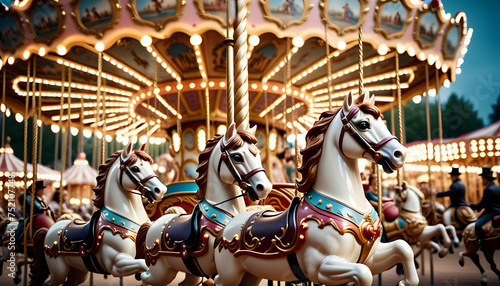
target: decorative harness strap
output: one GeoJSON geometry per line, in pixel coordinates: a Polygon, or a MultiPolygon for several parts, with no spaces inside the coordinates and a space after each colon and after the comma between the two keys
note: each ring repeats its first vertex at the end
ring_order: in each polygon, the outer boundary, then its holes
{"type": "MultiPolygon", "coordinates": [[[[259,199],[252,186],[246,181],[251,177],[259,172],[267,172],[263,167],[258,167],[252,170],[244,176],[241,176],[232,162],[230,154],[227,150],[231,144],[234,137],[225,145],[221,140],[220,144],[221,154],[221,160],[219,160],[218,169],[218,175],[220,179],[220,171],[222,162],[224,162],[240,188],[244,191],[244,194],[248,194],[250,199],[253,201],[255,201],[259,199]]],[[[252,151],[253,149],[249,151],[256,156],[258,151],[252,151]]]]}
{"type": "MultiPolygon", "coordinates": [[[[128,174],[127,175],[136,186],[135,190],[136,190],[140,193],[137,193],[147,198],[149,202],[153,202],[155,200],[154,195],[153,195],[151,190],[147,187],[145,185],[148,181],[154,178],[158,178],[158,176],[154,173],[146,177],[141,180],[134,175],[130,169],[125,163],[120,156],[120,170],[121,170],[119,179],[120,185],[123,189],[125,189],[122,182],[123,174],[124,173],[128,174]]],[[[138,194],[134,192],[133,192],[131,193],[138,194]]]]}
{"type": "Polygon", "coordinates": [[[346,131],[351,135],[356,142],[370,154],[376,163],[383,157],[382,153],[377,150],[382,146],[388,142],[393,139],[397,140],[397,137],[393,135],[387,137],[383,139],[377,143],[372,143],[361,134],[357,132],[356,128],[352,125],[351,120],[359,110],[358,106],[354,104],[347,115],[344,115],[343,109],[341,109],[340,114],[343,125],[340,136],[339,148],[344,156],[345,156],[342,146],[343,142],[343,138],[346,131]]]}

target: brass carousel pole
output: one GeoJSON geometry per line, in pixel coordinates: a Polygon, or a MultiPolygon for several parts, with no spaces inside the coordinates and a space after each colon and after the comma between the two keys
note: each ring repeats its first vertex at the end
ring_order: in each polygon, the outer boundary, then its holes
{"type": "MultiPolygon", "coordinates": [[[[33,178],[33,182],[30,189],[31,194],[30,211],[30,218],[32,218],[34,209],[35,191],[34,187],[36,186],[37,174],[37,157],[38,131],[38,127],[37,123],[38,119],[37,113],[36,94],[36,55],[33,58],[33,71],[32,104],[33,122],[32,126],[33,130],[32,131],[33,135],[32,140],[32,164],[33,172],[32,170],[33,178]]],[[[30,221],[29,226],[29,231],[24,234],[31,238],[33,235],[33,223],[34,222],[30,221]]]]}
{"type": "Polygon", "coordinates": [[[231,20],[230,13],[230,1],[226,0],[226,40],[224,41],[226,45],[226,69],[227,85],[226,89],[227,101],[227,127],[234,121],[234,81],[234,42],[233,35],[234,33],[233,28],[230,24],[231,20]]]}
{"type": "MultiPolygon", "coordinates": [[[[60,191],[58,216],[62,215],[63,193],[63,173],[65,169],[66,161],[66,147],[67,139],[64,135],[62,123],[63,115],[63,108],[60,109],[59,124],[59,132],[55,135],[61,134],[61,155],[60,170],[59,168],[60,173],[59,190],[60,191]]],[[[66,66],[62,65],[61,91],[60,106],[62,107],[64,103],[64,96],[65,74],[65,67],[66,66]]],[[[56,157],[57,155],[57,149],[56,151],[56,157]]],[[[57,162],[57,156],[55,160],[57,162]]]]}
{"type": "Polygon", "coordinates": [[[330,52],[330,48],[328,40],[328,28],[326,24],[325,26],[325,44],[327,63],[327,76],[328,82],[327,80],[328,96],[329,110],[331,110],[333,108],[332,103],[331,84],[331,71],[330,52]]]}
{"type": "MultiPolygon", "coordinates": [[[[428,183],[429,189],[432,193],[431,177],[432,173],[431,172],[431,160],[429,154],[433,151],[432,147],[429,151],[429,146],[431,142],[431,131],[430,122],[429,99],[429,73],[428,66],[429,65],[425,64],[426,89],[426,111],[427,133],[427,142],[428,140],[427,149],[427,154],[428,176],[428,183]]],[[[430,264],[430,274],[431,286],[435,285],[434,284],[434,275],[432,251],[429,248],[430,256],[429,254],[430,264]]]]}
{"type": "MultiPolygon", "coordinates": [[[[405,140],[403,132],[403,126],[402,109],[401,88],[400,82],[399,65],[399,54],[396,50],[395,55],[396,77],[397,98],[398,112],[399,133],[399,137],[400,143],[404,145],[405,140]]],[[[402,170],[401,171],[398,167],[397,172],[397,182],[398,186],[402,186],[402,180],[404,169],[402,170]]]]}
{"type": "MultiPolygon", "coordinates": [[[[26,213],[26,198],[28,192],[27,181],[27,159],[28,155],[27,151],[28,141],[28,110],[29,104],[30,84],[31,63],[30,59],[27,62],[27,80],[26,91],[25,104],[24,127],[24,148],[23,152],[24,170],[24,188],[23,209],[23,213],[24,221],[28,220],[27,219],[26,213]]],[[[23,244],[24,260],[27,260],[28,255],[27,244],[27,235],[23,235],[23,244]]],[[[26,263],[23,278],[23,285],[27,286],[27,276],[28,268],[26,263]]],[[[24,228],[24,234],[27,228],[25,223],[24,228]]]]}
{"type": "Polygon", "coordinates": [[[248,81],[248,60],[247,53],[248,49],[247,32],[246,28],[247,24],[248,8],[248,4],[247,0],[237,0],[238,12],[235,21],[235,48],[236,52],[235,59],[236,66],[235,73],[235,83],[236,87],[235,98],[235,119],[237,130],[245,130],[249,128],[249,104],[248,81]]]}
{"type": "MultiPolygon", "coordinates": [[[[101,149],[101,164],[104,164],[107,157],[106,154],[106,143],[107,145],[106,138],[106,91],[105,88],[101,95],[102,111],[102,115],[101,119],[103,123],[102,124],[102,130],[101,149]]],[[[106,79],[101,79],[103,83],[104,87],[106,83],[106,79]]],[[[102,77],[102,73],[98,75],[102,77]]],[[[149,123],[148,121],[148,125],[149,127],[149,123]]]]}
{"type": "MultiPolygon", "coordinates": [[[[4,67],[3,71],[3,75],[2,92],[2,103],[6,109],[5,101],[6,85],[6,70],[4,67]]],[[[5,112],[2,112],[2,130],[1,147],[6,147],[4,146],[5,144],[5,112]]]]}
{"type": "Polygon", "coordinates": [[[72,69],[70,66],[68,69],[68,126],[67,130],[68,138],[68,153],[65,167],[69,168],[71,166],[72,160],[72,144],[71,123],[71,100],[72,86],[71,88],[72,82],[72,69]]]}
{"type": "Polygon", "coordinates": [[[436,91],[438,110],[438,117],[439,139],[439,145],[440,163],[441,187],[441,191],[445,190],[444,182],[443,165],[442,154],[441,149],[443,145],[443,139],[442,118],[442,114],[440,97],[439,90],[440,85],[439,76],[439,71],[437,68],[435,73],[436,81],[436,91]]]}

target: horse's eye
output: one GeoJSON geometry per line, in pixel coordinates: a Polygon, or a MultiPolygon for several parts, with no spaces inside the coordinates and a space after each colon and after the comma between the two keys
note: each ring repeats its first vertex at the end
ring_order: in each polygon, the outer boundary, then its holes
{"type": "Polygon", "coordinates": [[[130,169],[134,172],[140,172],[140,168],[138,166],[134,166],[130,169]]]}
{"type": "Polygon", "coordinates": [[[232,154],[231,156],[235,162],[239,163],[243,163],[244,161],[243,156],[242,156],[239,154],[232,154]]]}
{"type": "Polygon", "coordinates": [[[368,122],[364,121],[363,121],[359,123],[358,122],[357,127],[361,130],[366,130],[370,128],[370,124],[368,122]]]}

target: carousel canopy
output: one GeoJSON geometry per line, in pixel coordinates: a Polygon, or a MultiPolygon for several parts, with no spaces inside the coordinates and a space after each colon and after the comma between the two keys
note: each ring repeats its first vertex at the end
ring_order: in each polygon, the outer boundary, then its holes
{"type": "Polygon", "coordinates": [[[439,0],[426,1],[414,0],[273,1],[269,0],[229,2],[228,17],[225,1],[182,0],[156,1],[131,1],[109,0],[41,1],[25,0],[13,2],[0,16],[0,54],[8,82],[6,105],[14,111],[24,114],[25,97],[33,91],[42,97],[41,115],[45,123],[67,122],[68,117],[74,128],[92,129],[104,126],[107,134],[128,138],[143,135],[165,138],[166,133],[178,125],[204,121],[209,114],[211,122],[226,123],[228,85],[249,96],[249,108],[241,111],[248,113],[251,122],[264,124],[267,116],[272,124],[283,130],[292,129],[292,121],[297,122],[298,132],[305,133],[323,110],[328,109],[330,97],[337,107],[348,92],[358,93],[358,28],[362,30],[364,89],[376,94],[376,103],[383,111],[393,107],[396,100],[396,56],[399,61],[399,73],[403,102],[427,91],[426,78],[431,90],[455,80],[473,32],[467,28],[465,13],[460,12],[453,16],[447,13],[439,0]],[[237,61],[227,70],[227,45],[233,45],[237,61]],[[228,82],[227,74],[235,74],[236,83],[228,82]],[[96,119],[96,112],[105,115],[105,120],[96,119]],[[60,96],[65,98],[61,114],[60,96]],[[28,79],[28,69],[32,77],[28,79]]]}
{"type": "Polygon", "coordinates": [[[98,171],[91,167],[86,159],[86,154],[82,152],[78,154],[78,155],[74,162],[74,165],[64,171],[63,175],[63,179],[66,184],[73,185],[85,185],[96,186],[97,183],[96,178],[98,174],[98,171]]]}
{"type": "MultiPolygon", "coordinates": [[[[441,160],[448,165],[446,170],[451,170],[451,165],[456,164],[462,166],[467,166],[468,170],[477,173],[481,172],[481,166],[486,165],[484,164],[493,166],[498,165],[497,161],[500,156],[500,120],[490,125],[454,138],[444,139],[440,149],[440,143],[438,138],[429,141],[417,141],[406,144],[408,151],[406,162],[412,164],[427,164],[427,158],[429,157],[433,164],[440,163],[441,160]]],[[[500,172],[500,168],[494,167],[495,171],[500,172]]]]}
{"type": "MultiPolygon", "coordinates": [[[[13,150],[9,144],[6,144],[4,148],[0,148],[0,170],[1,174],[0,177],[5,177],[5,180],[9,180],[14,173],[15,177],[22,178],[24,177],[24,162],[15,156],[13,150]]],[[[44,180],[56,181],[60,179],[60,173],[48,167],[38,164],[37,165],[37,178],[44,180]]],[[[33,176],[33,165],[28,162],[27,167],[28,174],[27,175],[30,180],[33,176]]],[[[21,179],[16,179],[17,181],[21,179]]]]}

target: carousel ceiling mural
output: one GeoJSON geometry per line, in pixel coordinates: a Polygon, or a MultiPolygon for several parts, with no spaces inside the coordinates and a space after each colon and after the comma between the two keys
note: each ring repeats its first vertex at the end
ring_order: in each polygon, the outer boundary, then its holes
{"type": "MultiPolygon", "coordinates": [[[[6,77],[5,104],[14,112],[24,114],[25,97],[33,92],[41,98],[41,118],[47,125],[70,121],[75,128],[93,130],[96,124],[104,126],[107,134],[126,137],[144,135],[164,138],[168,131],[181,124],[203,121],[209,116],[211,122],[226,123],[227,65],[227,46],[234,42],[226,36],[236,15],[233,5],[226,9],[226,1],[179,0],[153,1],[138,0],[2,1],[0,45],[1,65],[6,77]]],[[[364,88],[376,95],[376,104],[385,111],[397,104],[396,55],[399,61],[399,77],[403,103],[426,92],[428,84],[430,92],[455,80],[473,31],[467,28],[465,13],[447,14],[440,1],[398,0],[290,0],[284,1],[264,0],[249,2],[247,21],[248,45],[248,82],[250,121],[259,124],[269,123],[286,132],[290,132],[292,120],[298,122],[298,132],[305,133],[320,113],[330,106],[339,106],[347,92],[358,93],[359,27],[362,33],[364,88]]]]}

